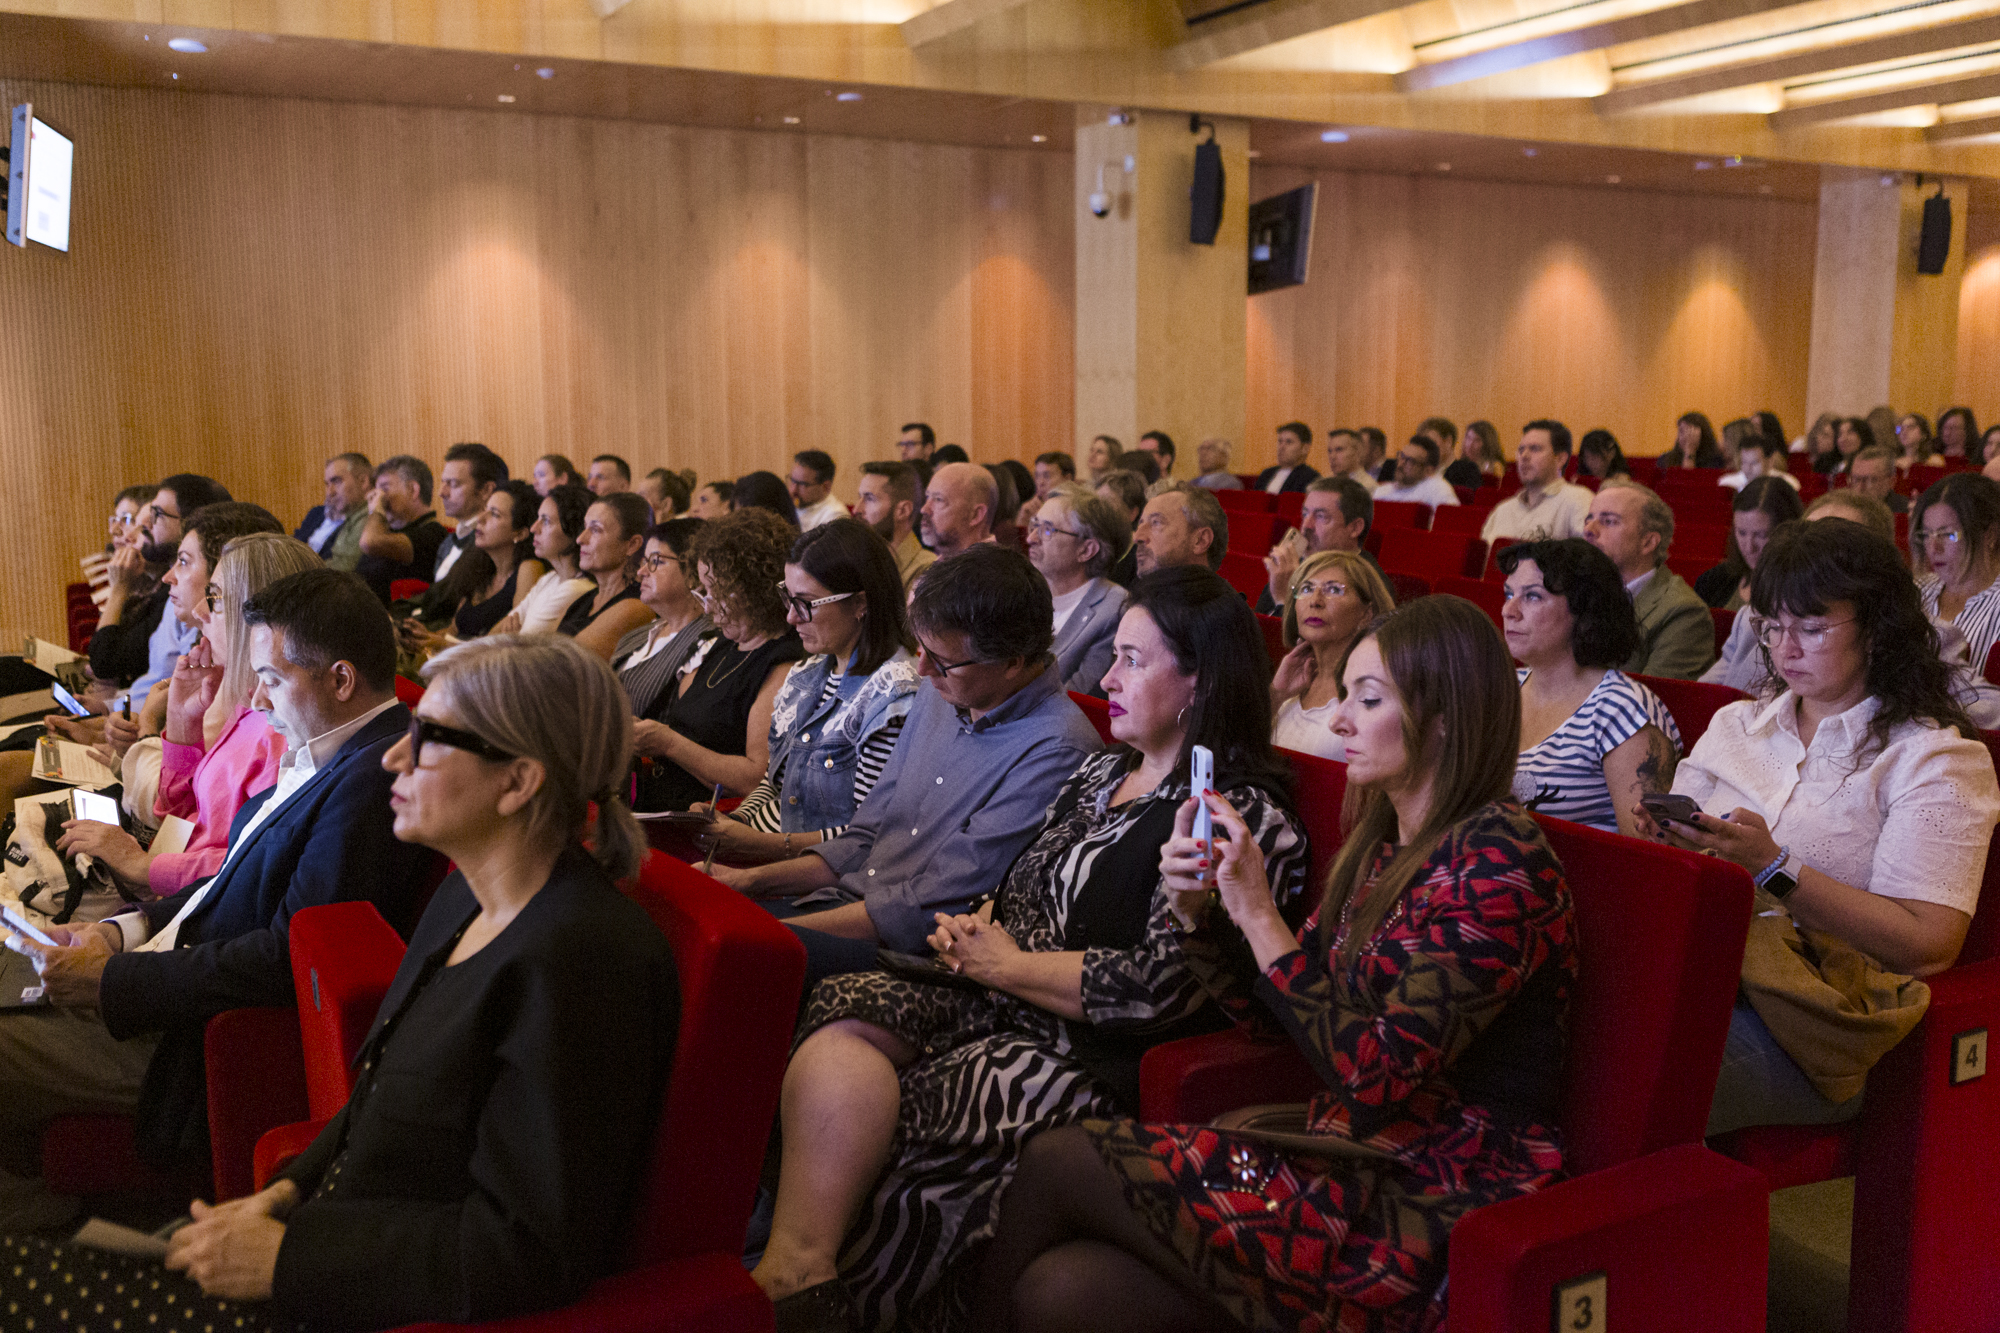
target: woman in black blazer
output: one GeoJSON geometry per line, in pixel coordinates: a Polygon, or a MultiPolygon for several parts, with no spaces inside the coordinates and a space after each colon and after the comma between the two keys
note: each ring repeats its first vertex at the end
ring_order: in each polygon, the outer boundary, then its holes
{"type": "Polygon", "coordinates": [[[479,639],[435,658],[410,736],[388,750],[397,837],[434,848],[458,864],[425,912],[360,1056],[355,1094],[306,1152],[260,1194],[212,1208],[196,1202],[193,1222],[173,1235],[164,1265],[25,1237],[0,1242],[12,1262],[0,1266],[0,1306],[49,1307],[52,1328],[123,1328],[376,1329],[415,1322],[488,1320],[569,1303],[613,1266],[655,1125],[678,1027],[679,993],[670,949],[643,910],[617,892],[613,880],[634,873],[645,843],[629,811],[612,796],[629,767],[631,720],[614,677],[599,658],[565,638],[479,639]],[[579,843],[590,798],[600,805],[594,856],[579,843]]]}

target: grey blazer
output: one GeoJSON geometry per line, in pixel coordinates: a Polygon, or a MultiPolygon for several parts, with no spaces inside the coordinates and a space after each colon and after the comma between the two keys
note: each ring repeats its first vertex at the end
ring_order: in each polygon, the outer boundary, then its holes
{"type": "Polygon", "coordinates": [[[1105,697],[1100,682],[1113,657],[1112,639],[1128,597],[1126,589],[1102,577],[1092,580],[1082,600],[1053,641],[1055,669],[1065,689],[1098,698],[1105,697]]]}

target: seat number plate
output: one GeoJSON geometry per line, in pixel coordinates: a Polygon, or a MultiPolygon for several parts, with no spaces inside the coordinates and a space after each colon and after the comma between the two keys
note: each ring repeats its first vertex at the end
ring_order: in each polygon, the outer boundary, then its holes
{"type": "Polygon", "coordinates": [[[1603,1270],[1575,1278],[1556,1287],[1553,1292],[1551,1333],[1606,1333],[1606,1302],[1607,1276],[1603,1270]]]}

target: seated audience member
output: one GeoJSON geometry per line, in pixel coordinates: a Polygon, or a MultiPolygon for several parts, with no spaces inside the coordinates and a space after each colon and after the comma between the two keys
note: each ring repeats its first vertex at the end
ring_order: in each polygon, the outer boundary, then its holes
{"type": "Polygon", "coordinates": [[[1619,475],[1630,476],[1630,470],[1618,441],[1610,431],[1599,428],[1586,432],[1579,442],[1577,448],[1578,465],[1581,473],[1603,480],[1619,475]]]}
{"type": "Polygon", "coordinates": [[[1471,489],[1483,484],[1497,484],[1507,469],[1507,461],[1501,449],[1498,434],[1491,422],[1476,419],[1467,425],[1462,438],[1460,455],[1443,473],[1446,480],[1455,487],[1461,486],[1471,489]]]}
{"type": "Polygon", "coordinates": [[[1233,447],[1229,440],[1219,437],[1208,437],[1197,446],[1198,474],[1192,484],[1211,490],[1243,490],[1243,483],[1230,469],[1233,447]]]}
{"type": "Polygon", "coordinates": [[[1368,563],[1375,564],[1374,558],[1364,547],[1374,517],[1371,490],[1348,477],[1322,477],[1308,486],[1296,536],[1289,535],[1273,546],[1263,561],[1267,570],[1267,586],[1261,590],[1254,609],[1261,615],[1282,615],[1300,562],[1307,557],[1325,551],[1359,552],[1368,563]]]}
{"type": "Polygon", "coordinates": [[[1683,742],[1673,717],[1654,693],[1616,668],[1632,654],[1640,636],[1632,605],[1608,556],[1585,540],[1574,538],[1515,543],[1496,557],[1505,575],[1502,635],[1521,668],[1521,735],[1512,792],[1526,809],[1611,832],[1634,833],[1629,809],[1643,794],[1667,791],[1683,742]]]}
{"type": "Polygon", "coordinates": [[[666,691],[677,682],[678,669],[714,627],[702,607],[691,580],[693,543],[702,521],[683,517],[651,528],[639,564],[639,599],[657,619],[628,633],[614,648],[610,661],[635,717],[645,716],[663,701],[666,691]]]}
{"type": "Polygon", "coordinates": [[[391,587],[397,580],[433,580],[438,550],[450,536],[431,511],[433,477],[427,464],[411,455],[398,455],[378,464],[359,541],[361,557],[353,571],[372,589],[386,609],[391,599],[391,587]]]}
{"type": "Polygon", "coordinates": [[[1045,499],[1050,492],[1060,484],[1077,482],[1077,469],[1075,460],[1070,454],[1060,451],[1048,451],[1037,456],[1032,472],[1035,484],[1035,495],[1037,499],[1045,499]]]}
{"type": "Polygon", "coordinates": [[[734,483],[728,480],[717,480],[705,484],[697,488],[691,500],[689,516],[701,520],[718,520],[731,511],[734,483]]]}
{"type": "Polygon", "coordinates": [[[896,445],[900,460],[912,465],[929,463],[936,448],[936,437],[932,426],[922,422],[911,422],[901,427],[896,445]]]}
{"type": "Polygon", "coordinates": [[[1800,440],[1796,442],[1792,451],[1806,453],[1816,473],[1824,473],[1830,470],[1837,457],[1837,428],[1841,419],[1836,413],[1822,413],[1800,440]]]}
{"type": "Polygon", "coordinates": [[[177,664],[169,684],[155,817],[177,816],[193,825],[182,851],[142,849],[132,835],[116,825],[90,820],[69,820],[56,849],[65,855],[87,852],[105,865],[122,885],[150,897],[168,897],[217,872],[223,862],[235,814],[248,799],[276,782],[286,743],[250,703],[258,683],[252,671],[243,608],[248,599],[276,580],[323,565],[304,543],[233,519],[226,511],[253,507],[218,503],[197,515],[184,540],[183,557],[193,556],[185,575],[176,569],[175,590],[190,589],[195,620],[204,637],[177,664]],[[212,572],[206,567],[206,549],[221,552],[212,572]]]}
{"type": "Polygon", "coordinates": [[[1917,521],[1911,532],[1911,546],[1928,574],[1920,575],[1919,583],[1923,607],[1931,618],[1954,625],[1964,637],[1975,669],[1981,668],[2000,635],[2000,484],[1978,474],[1958,473],[1947,475],[1925,491],[1913,509],[1917,521]]]}
{"type": "Polygon", "coordinates": [[[549,569],[535,581],[519,604],[490,631],[496,634],[530,634],[554,632],[572,605],[595,586],[580,568],[577,539],[581,537],[586,516],[595,498],[581,485],[562,485],[553,489],[541,499],[530,532],[534,559],[549,569]]]}
{"type": "Polygon", "coordinates": [[[1027,555],[1047,583],[1054,608],[1054,671],[1066,690],[1103,698],[1102,678],[1112,659],[1112,638],[1126,602],[1126,590],[1107,577],[1111,564],[1131,539],[1120,508],[1071,482],[1052,490],[1028,536],[1027,555]]]}
{"type": "MultiPolygon", "coordinates": [[[[1833,453],[1827,457],[1827,465],[1822,470],[1816,462],[1816,470],[1821,470],[1830,475],[1840,475],[1846,473],[1861,453],[1882,443],[1882,447],[1894,449],[1891,445],[1879,441],[1870,423],[1863,417],[1840,418],[1836,424],[1833,453]]],[[[1899,470],[1901,465],[1899,456],[1898,461],[1899,470]]]]}
{"type": "Polygon", "coordinates": [[[863,476],[859,486],[858,518],[867,523],[889,546],[906,592],[938,557],[923,546],[915,531],[918,509],[924,497],[915,467],[899,462],[869,462],[862,465],[863,476]]]}
{"type": "Polygon", "coordinates": [[[1894,432],[1899,450],[1898,468],[1905,470],[1917,466],[1941,467],[1945,460],[1932,435],[1929,422],[1921,413],[1904,413],[1897,421],[1894,432]]]}
{"type": "Polygon", "coordinates": [[[771,472],[759,470],[738,478],[730,493],[730,512],[739,512],[751,508],[763,508],[785,520],[795,533],[801,530],[796,507],[784,482],[771,472]]]}
{"type": "Polygon", "coordinates": [[[1302,492],[1320,474],[1304,461],[1312,439],[1312,429],[1304,423],[1295,421],[1280,426],[1276,432],[1276,465],[1261,472],[1255,488],[1269,493],[1302,492]]]}
{"type": "Polygon", "coordinates": [[[808,946],[808,979],[874,967],[876,945],[914,952],[936,928],[934,913],[963,913],[1027,844],[1064,780],[1099,746],[1097,733],[1062,688],[1049,653],[1053,612],[1047,584],[1021,554],[981,544],[938,564],[920,581],[910,603],[910,619],[927,687],[919,690],[893,760],[846,832],[798,858],[752,869],[715,872],[719,878],[753,897],[791,898],[772,910],[791,919],[808,946]]]}
{"type": "MultiPolygon", "coordinates": [[[[582,845],[588,792],[610,792],[621,779],[629,747],[617,692],[601,662],[566,641],[467,644],[438,659],[420,717],[383,759],[394,777],[396,838],[453,859],[460,869],[436,893],[389,988],[380,1022],[358,1056],[371,1075],[310,1147],[257,1196],[215,1208],[195,1204],[196,1220],[176,1233],[163,1262],[14,1239],[79,1298],[102,1282],[134,1328],[363,1328],[500,1319],[570,1303],[613,1267],[627,1226],[633,1180],[644,1173],[677,1033],[679,993],[671,951],[646,914],[613,886],[635,872],[644,843],[628,813],[601,797],[591,852],[582,845]]],[[[5,1299],[27,1305],[35,1294],[22,1279],[0,1279],[5,1299]]]]}
{"type": "Polygon", "coordinates": [[[2000,465],[2000,423],[1989,427],[1981,439],[1981,455],[1984,460],[1982,470],[1985,475],[1992,476],[1996,465],[2000,465]]]}
{"type": "Polygon", "coordinates": [[[464,552],[474,546],[488,499],[495,488],[510,479],[507,463],[481,443],[458,443],[448,449],[438,480],[438,499],[444,519],[449,525],[450,536],[439,548],[430,581],[434,583],[445,578],[464,552]]]}
{"type": "Polygon", "coordinates": [[[1894,514],[1910,513],[1910,500],[1895,489],[1902,478],[1897,468],[1895,451],[1885,446],[1875,446],[1861,450],[1849,463],[1847,469],[1847,490],[1879,500],[1894,514]]]}
{"type": "Polygon", "coordinates": [[[1161,885],[1161,848],[1188,816],[1190,747],[1201,744],[1215,752],[1216,784],[1242,806],[1249,854],[1271,859],[1270,895],[1288,906],[1304,891],[1306,839],[1288,807],[1285,766],[1261,738],[1267,722],[1257,655],[1259,636],[1244,602],[1214,574],[1179,567],[1139,579],[1118,630],[1118,656],[1108,678],[1117,747],[1087,760],[1067,779],[1023,854],[985,866],[997,896],[990,916],[936,914],[928,940],[943,966],[983,984],[977,992],[950,990],[877,972],[835,978],[811,995],[785,1085],[785,1159],[771,1239],[752,1278],[777,1299],[782,1327],[934,1327],[964,1318],[977,1266],[1022,1146],[1036,1133],[1080,1118],[1135,1110],[1140,1056],[1153,1044],[1216,1026],[1219,1018],[1182,958],[1161,885]]]}
{"type": "Polygon", "coordinates": [[[92,570],[92,584],[103,585],[108,579],[108,563],[113,554],[122,547],[133,544],[135,534],[143,531],[143,515],[157,493],[158,487],[148,482],[124,487],[114,498],[114,503],[108,518],[107,543],[99,555],[84,562],[86,569],[92,570]]]}
{"type": "Polygon", "coordinates": [[[1713,426],[1704,412],[1692,411],[1680,416],[1676,428],[1676,438],[1674,446],[1657,458],[1657,466],[1661,468],[1723,468],[1724,460],[1713,426]]]}
{"type": "Polygon", "coordinates": [[[640,496],[624,490],[600,497],[589,506],[576,547],[579,571],[593,580],[593,589],[576,597],[555,628],[557,633],[575,639],[607,661],[624,635],[650,622],[654,615],[638,598],[638,561],[651,525],[651,509],[640,496]]]}
{"type": "Polygon", "coordinates": [[[1766,438],[1778,441],[1782,450],[1785,446],[1788,436],[1779,417],[1770,409],[1761,409],[1750,413],[1751,418],[1757,423],[1761,432],[1766,438]]]}
{"type": "Polygon", "coordinates": [[[1131,471],[1140,477],[1143,483],[1149,488],[1161,479],[1157,461],[1150,452],[1137,448],[1119,453],[1113,460],[1113,468],[1131,471]]]}
{"type": "Polygon", "coordinates": [[[546,454],[537,459],[532,471],[534,486],[538,496],[545,497],[556,488],[568,485],[583,486],[583,479],[566,456],[559,454],[546,454]]]}
{"type": "Polygon", "coordinates": [[[1481,536],[1487,543],[1501,537],[1523,540],[1556,540],[1581,536],[1591,505],[1592,494],[1587,488],[1564,481],[1562,473],[1571,456],[1571,436],[1567,427],[1555,420],[1539,420],[1528,423],[1518,444],[1515,465],[1522,487],[1495,507],[1482,526],[1481,536]]]}
{"type": "Polygon", "coordinates": [[[969,456],[964,448],[954,443],[948,443],[937,448],[928,460],[934,467],[940,467],[950,463],[965,463],[970,461],[969,456]]]}
{"type": "Polygon", "coordinates": [[[1741,470],[1749,480],[1753,475],[1769,476],[1783,481],[1794,490],[1802,489],[1800,481],[1790,470],[1786,445],[1781,438],[1767,434],[1759,434],[1746,443],[1741,460],[1741,470]],[[1753,466],[1758,470],[1752,474],[1753,466]]]}
{"type": "Polygon", "coordinates": [[[1805,509],[1803,517],[1809,520],[1825,517],[1838,517],[1860,524],[1893,545],[1895,541],[1894,515],[1887,505],[1851,487],[1824,493],[1805,509]]]}
{"type": "Polygon", "coordinates": [[[708,830],[719,853],[737,861],[771,861],[797,856],[844,831],[881,776],[900,735],[919,684],[907,622],[906,597],[886,545],[863,523],[847,518],[800,535],[785,565],[782,595],[806,657],[784,678],[771,711],[768,766],[762,779],[734,812],[716,818],[708,830]]]}
{"type": "Polygon", "coordinates": [[[920,511],[922,539],[940,560],[960,553],[974,545],[994,542],[993,527],[999,506],[999,488],[991,473],[981,467],[963,462],[940,464],[931,475],[920,511]]]}
{"type": "Polygon", "coordinates": [[[1777,525],[1800,518],[1805,510],[1796,490],[1777,476],[1762,476],[1751,479],[1732,500],[1732,525],[1725,560],[1702,574],[1693,585],[1695,590],[1708,606],[1734,611],[1748,603],[1748,582],[1762,548],[1777,525]]]}
{"type": "Polygon", "coordinates": [[[1412,502],[1435,507],[1460,503],[1453,487],[1437,474],[1440,455],[1436,440],[1427,435],[1415,435],[1403,446],[1397,456],[1393,483],[1380,487],[1373,498],[1377,501],[1412,502]]]}
{"type": "Polygon", "coordinates": [[[1866,414],[1864,419],[1869,425],[1873,442],[1900,448],[1897,414],[1887,404],[1879,404],[1866,414]]]}
{"type": "Polygon", "coordinates": [[[632,476],[629,464],[625,459],[617,455],[608,453],[596,456],[589,464],[583,485],[600,499],[608,495],[626,492],[631,489],[632,476]]]}
{"type": "Polygon", "coordinates": [[[794,454],[787,484],[800,529],[807,530],[849,515],[847,506],[832,496],[831,491],[836,472],[834,460],[824,451],[813,449],[794,454]]]}
{"type": "Polygon", "coordinates": [[[1675,526],[1672,510],[1655,492],[1623,477],[1604,482],[1594,499],[1583,536],[1610,557],[1633,601],[1640,634],[1640,646],[1621,666],[1626,673],[1694,679],[1714,658],[1713,623],[1708,607],[1678,574],[1665,566],[1675,526]]]}
{"type": "Polygon", "coordinates": [[[1457,597],[1431,596],[1404,605],[1350,653],[1337,725],[1347,742],[1350,790],[1360,792],[1358,825],[1344,843],[1314,920],[1295,935],[1272,903],[1266,857],[1227,800],[1214,797],[1216,870],[1182,814],[1161,863],[1186,965],[1239,1024],[1265,1024],[1271,1011],[1327,1084],[1308,1106],[1307,1128],[1379,1149],[1368,1158],[1300,1152],[1204,1125],[1166,1126],[1097,1118],[1043,1133],[1026,1147],[972,1302],[978,1328],[1131,1328],[1124,1312],[1145,1310],[1155,1329],[1407,1329],[1444,1326],[1447,1246],[1455,1222],[1475,1208],[1542,1189],[1562,1178],[1560,1117],[1568,1004],[1578,971],[1574,910],[1561,868],[1534,821],[1508,798],[1519,698],[1500,637],[1484,614],[1457,597]]]}
{"type": "Polygon", "coordinates": [[[1712,1134],[1755,1124],[1836,1122],[1856,1113],[1868,1069],[1918,1018],[1924,1004],[1906,985],[1953,964],[1974,911],[2000,799],[1991,758],[1955,699],[1936,635],[1895,547],[1868,531],[1834,521],[1787,526],[1768,546],[1754,576],[1752,601],[1774,673],[1787,687],[1773,698],[1735,702],[1718,711],[1675,775],[1674,790],[1699,802],[1696,823],[1658,826],[1642,808],[1632,811],[1643,833],[1724,857],[1752,873],[1762,891],[1707,1129],[1712,1134]],[[1810,991],[1833,992],[1819,1001],[1800,1001],[1810,991]]]}
{"type": "Polygon", "coordinates": [[[1362,464],[1370,473],[1379,485],[1393,480],[1396,460],[1387,456],[1387,436],[1379,427],[1365,426],[1356,429],[1355,434],[1363,441],[1362,464]]]}
{"type": "MultiPolygon", "coordinates": [[[[267,584],[244,608],[257,705],[288,745],[276,786],[251,798],[239,811],[222,866],[212,878],[86,929],[56,933],[56,948],[11,935],[6,945],[31,956],[55,1007],[0,1023],[0,1120],[8,1143],[33,1142],[46,1118],[74,1112],[136,1107],[140,1151],[155,1163],[186,1164],[205,1155],[203,1026],[217,1012],[249,1006],[291,1006],[294,1001],[285,930],[291,915],[306,906],[353,899],[372,900],[399,931],[408,932],[417,895],[434,871],[431,854],[395,840],[383,754],[408,729],[409,715],[393,694],[395,643],[387,613],[354,575],[317,568],[267,584]]],[[[75,1205],[46,1193],[38,1182],[0,1171],[0,1226],[17,1231],[61,1221],[75,1205]]]]}
{"type": "Polygon", "coordinates": [[[1941,413],[1938,420],[1936,441],[1938,450],[1947,460],[1972,458],[1974,445],[1980,436],[1975,417],[1970,407],[1953,406],[1941,413]]]}
{"type": "Polygon", "coordinates": [[[134,712],[152,687],[165,681],[176,659],[192,646],[196,632],[166,611],[170,590],[159,577],[175,558],[183,537],[183,519],[211,504],[231,500],[228,491],[207,477],[178,473],[163,480],[141,517],[135,541],[113,555],[109,565],[109,591],[87,651],[94,678],[128,689],[134,700],[134,712]]]}
{"type": "Polygon", "coordinates": [[[1336,760],[1345,759],[1345,741],[1330,728],[1340,701],[1340,664],[1369,623],[1394,611],[1394,594],[1376,566],[1360,550],[1328,550],[1310,555],[1296,568],[1283,607],[1283,639],[1288,651],[1276,665],[1270,688],[1274,716],[1273,745],[1336,760]]]}
{"type": "Polygon", "coordinates": [[[360,558],[359,533],[366,516],[367,496],[374,470],[364,453],[344,453],[327,460],[323,470],[324,502],[309,511],[293,536],[311,548],[331,569],[352,570],[360,558]]]}
{"type": "Polygon", "coordinates": [[[791,664],[804,656],[799,637],[789,626],[782,582],[787,552],[799,534],[761,507],[740,510],[695,532],[691,555],[699,586],[698,597],[718,633],[702,639],[677,670],[678,680],[663,692],[635,726],[635,752],[648,762],[640,767],[637,808],[648,811],[681,810],[711,798],[719,781],[728,795],[745,796],[767,772],[771,717],[776,697],[791,664]]]}
{"type": "Polygon", "coordinates": [[[1139,450],[1152,456],[1161,478],[1171,477],[1177,454],[1176,447],[1170,435],[1163,431],[1153,430],[1142,434],[1138,443],[1139,450]]]}
{"type": "Polygon", "coordinates": [[[523,604],[550,569],[533,557],[533,530],[541,502],[528,482],[512,480],[501,483],[488,497],[475,526],[472,551],[455,563],[452,572],[430,589],[420,601],[418,616],[402,623],[402,638],[424,658],[452,644],[489,634],[523,604]],[[432,622],[448,623],[448,632],[426,628],[432,622]]]}
{"type": "Polygon", "coordinates": [[[1134,529],[1137,573],[1142,577],[1159,569],[1183,564],[1217,570],[1227,549],[1229,519],[1213,493],[1185,482],[1160,482],[1150,489],[1149,498],[1134,529]]]}
{"type": "MultiPolygon", "coordinates": [[[[1433,416],[1422,421],[1414,433],[1428,437],[1437,445],[1441,477],[1450,465],[1459,461],[1459,432],[1455,423],[1440,416],[1433,416]]],[[[1447,477],[1447,484],[1458,485],[1447,477]]],[[[1470,484],[1477,485],[1476,476],[1470,484]]]]}
{"type": "Polygon", "coordinates": [[[1087,452],[1085,465],[1089,475],[1089,483],[1095,487],[1115,465],[1115,461],[1122,451],[1122,445],[1116,437],[1100,434],[1091,439],[1087,452]]]}
{"type": "Polygon", "coordinates": [[[1365,462],[1366,446],[1359,432],[1337,427],[1326,434],[1328,470],[1322,480],[1336,481],[1342,479],[1352,480],[1372,496],[1380,482],[1365,462]]]}
{"type": "Polygon", "coordinates": [[[1717,480],[1718,484],[1731,489],[1737,489],[1751,476],[1760,475],[1762,462],[1761,455],[1746,463],[1744,456],[1746,449],[1759,438],[1761,432],[1758,424],[1745,416],[1727,422],[1718,435],[1718,442],[1723,462],[1723,473],[1717,480]]]}
{"type": "Polygon", "coordinates": [[[1016,460],[1006,460],[1000,463],[983,465],[995,482],[996,498],[992,528],[995,540],[1014,549],[1025,551],[1025,535],[1018,525],[1022,491],[1021,483],[1026,471],[1016,460]],[[1016,475],[1015,469],[1020,469],[1021,476],[1016,475]]]}
{"type": "MultiPolygon", "coordinates": [[[[1127,517],[1128,527],[1135,529],[1147,501],[1145,482],[1139,475],[1121,468],[1113,468],[1095,485],[1095,493],[1122,512],[1127,517]]],[[[1121,586],[1128,587],[1137,576],[1137,550],[1135,542],[1113,561],[1107,577],[1121,586]]]]}
{"type": "Polygon", "coordinates": [[[638,491],[653,510],[653,521],[656,526],[688,513],[691,496],[691,483],[681,474],[662,467],[653,469],[639,482],[638,491]]]}

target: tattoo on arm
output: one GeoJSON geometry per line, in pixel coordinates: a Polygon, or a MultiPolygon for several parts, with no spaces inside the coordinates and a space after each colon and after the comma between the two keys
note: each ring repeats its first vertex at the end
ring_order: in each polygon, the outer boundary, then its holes
{"type": "Polygon", "coordinates": [[[1642,792],[1664,793],[1670,790],[1677,762],[1672,745],[1664,734],[1655,726],[1646,729],[1647,752],[1638,764],[1637,775],[1642,792]]]}

